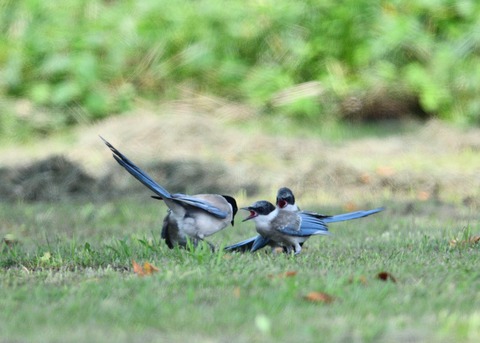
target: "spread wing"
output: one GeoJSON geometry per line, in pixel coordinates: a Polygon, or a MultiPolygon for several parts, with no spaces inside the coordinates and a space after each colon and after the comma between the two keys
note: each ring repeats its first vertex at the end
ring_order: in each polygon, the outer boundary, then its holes
{"type": "Polygon", "coordinates": [[[257,237],[252,237],[248,239],[247,239],[232,245],[225,247],[224,250],[229,251],[241,251],[243,252],[251,250],[252,247],[257,237]]]}
{"type": "Polygon", "coordinates": [[[255,239],[252,246],[250,250],[252,252],[254,252],[258,250],[263,248],[268,245],[271,240],[260,235],[258,235],[255,239]]]}
{"type": "Polygon", "coordinates": [[[328,228],[323,219],[315,216],[311,214],[304,212],[300,212],[296,213],[298,219],[294,221],[292,220],[286,225],[277,229],[280,232],[287,235],[299,237],[308,237],[312,235],[325,235],[329,234],[328,228]]]}
{"type": "Polygon", "coordinates": [[[226,219],[229,213],[221,210],[217,207],[213,205],[209,202],[196,197],[191,196],[183,194],[173,194],[171,200],[178,201],[191,206],[199,208],[221,219],[226,219]]]}

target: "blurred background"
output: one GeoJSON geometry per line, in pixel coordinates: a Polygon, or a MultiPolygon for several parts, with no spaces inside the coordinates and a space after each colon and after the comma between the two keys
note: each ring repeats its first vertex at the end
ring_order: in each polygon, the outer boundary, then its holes
{"type": "Polygon", "coordinates": [[[334,0],[293,2],[284,0],[232,1],[209,0],[189,1],[41,0],[5,1],[0,6],[0,186],[3,200],[58,200],[67,197],[98,197],[146,191],[115,164],[98,136],[103,136],[173,192],[232,192],[238,196],[273,195],[280,186],[288,186],[309,201],[354,209],[360,204],[393,197],[415,201],[446,202],[478,208],[480,157],[480,4],[476,1],[415,0],[409,1],[334,0]]]}

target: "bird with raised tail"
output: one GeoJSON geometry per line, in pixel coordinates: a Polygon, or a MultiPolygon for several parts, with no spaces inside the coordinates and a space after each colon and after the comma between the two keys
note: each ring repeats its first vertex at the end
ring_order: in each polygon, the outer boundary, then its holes
{"type": "MultiPolygon", "coordinates": [[[[183,194],[172,194],[163,187],[157,183],[145,172],[138,167],[130,160],[102,137],[100,137],[112,152],[114,159],[132,175],[143,184],[156,194],[153,198],[163,200],[169,209],[163,223],[161,236],[165,241],[168,247],[172,248],[177,245],[182,247],[186,247],[190,238],[194,246],[201,240],[216,233],[229,225],[234,225],[234,218],[238,209],[237,204],[234,198],[228,195],[210,194],[187,195],[183,194]]],[[[212,244],[208,243],[212,248],[212,244]]]]}

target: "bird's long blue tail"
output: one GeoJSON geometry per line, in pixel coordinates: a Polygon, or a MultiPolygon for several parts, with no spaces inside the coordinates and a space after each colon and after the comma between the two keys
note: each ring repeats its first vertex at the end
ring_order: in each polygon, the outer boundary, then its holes
{"type": "Polygon", "coordinates": [[[123,167],[132,175],[143,184],[159,196],[164,199],[170,199],[171,195],[168,191],[157,183],[145,172],[138,167],[124,155],[114,147],[110,143],[100,136],[100,137],[111,151],[113,152],[113,156],[118,163],[123,167]]]}
{"type": "Polygon", "coordinates": [[[325,216],[322,218],[325,223],[331,223],[345,221],[356,219],[368,216],[379,212],[384,210],[383,206],[382,208],[378,208],[370,210],[362,211],[358,211],[330,216],[325,216]]]}

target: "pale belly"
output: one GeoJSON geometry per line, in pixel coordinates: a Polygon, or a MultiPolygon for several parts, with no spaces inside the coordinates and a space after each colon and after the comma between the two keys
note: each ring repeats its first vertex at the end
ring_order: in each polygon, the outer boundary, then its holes
{"type": "Polygon", "coordinates": [[[228,224],[224,221],[218,220],[218,219],[206,216],[200,216],[196,218],[184,218],[182,227],[183,231],[189,236],[202,239],[211,235],[225,228],[228,224]]]}

